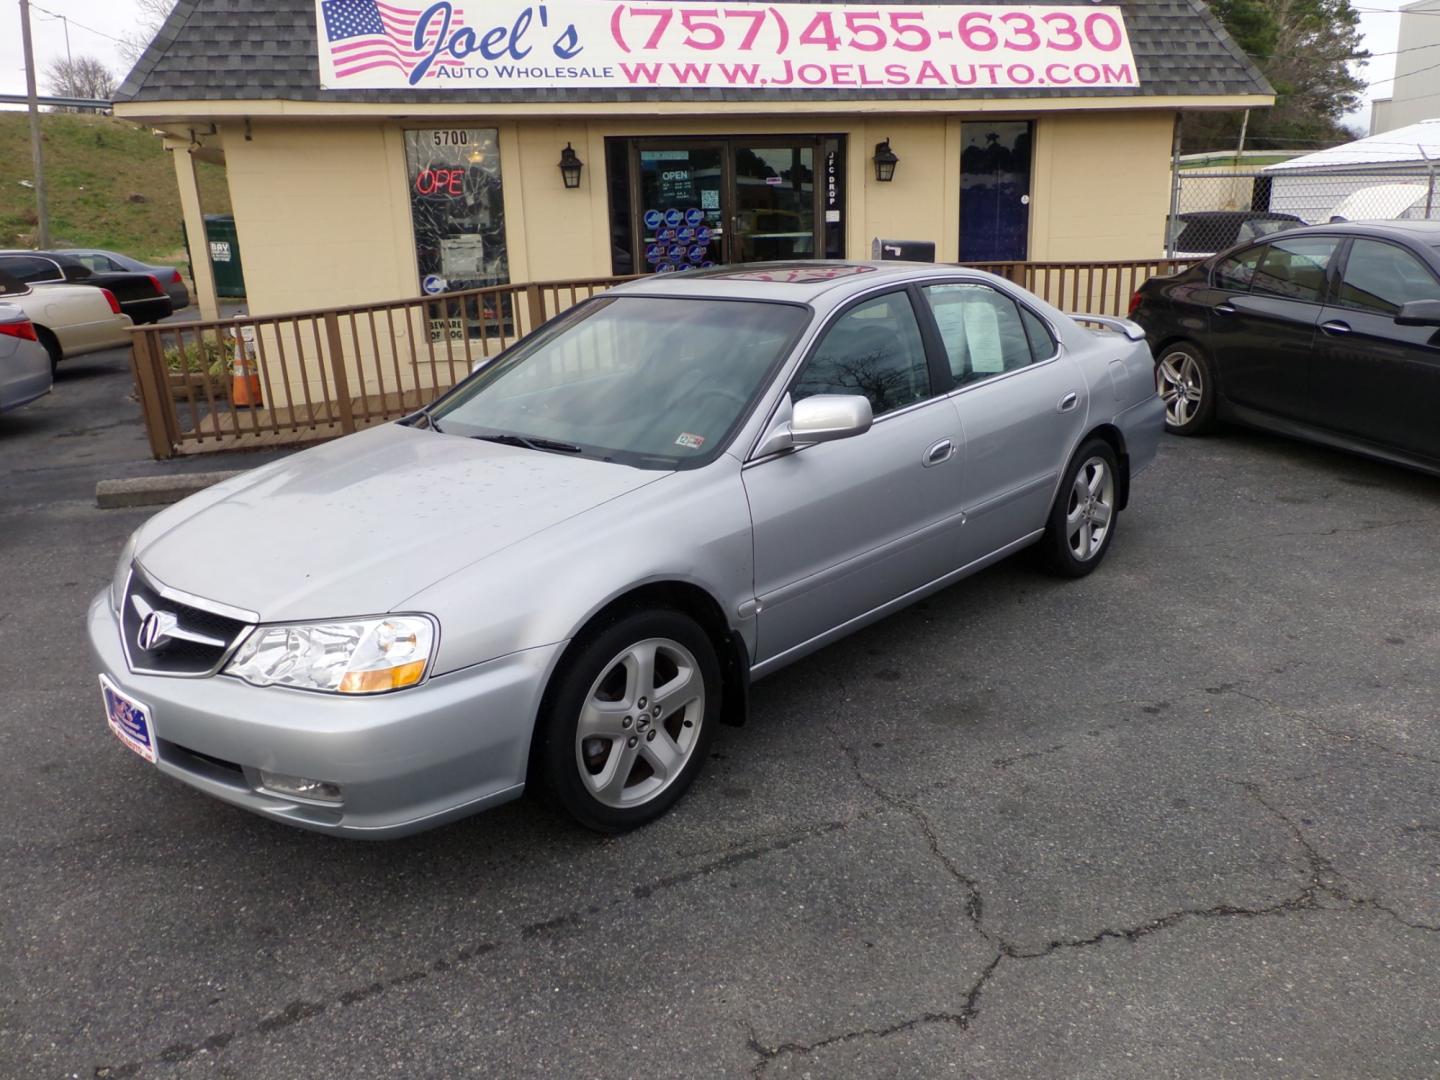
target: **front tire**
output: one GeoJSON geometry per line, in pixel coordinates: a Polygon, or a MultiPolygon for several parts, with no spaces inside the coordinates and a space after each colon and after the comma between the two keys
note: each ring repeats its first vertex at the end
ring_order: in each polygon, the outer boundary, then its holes
{"type": "Polygon", "coordinates": [[[1110,445],[1102,439],[1092,438],[1084,443],[1075,454],[1063,480],[1039,546],[1043,564],[1051,572],[1066,579],[1087,576],[1099,565],[1112,541],[1118,522],[1120,481],[1116,456],[1110,445]]]}
{"type": "Polygon", "coordinates": [[[1199,348],[1188,342],[1178,342],[1162,350],[1155,367],[1157,391],[1165,405],[1165,428],[1170,433],[1184,436],[1201,435],[1214,428],[1216,387],[1213,369],[1208,358],[1199,348]]]}
{"type": "Polygon", "coordinates": [[[692,619],[676,611],[657,610],[630,614],[578,642],[555,677],[541,710],[539,760],[542,781],[555,800],[580,824],[602,833],[619,833],[644,825],[664,814],[680,798],[702,768],[721,715],[721,672],[710,637],[692,619]]]}

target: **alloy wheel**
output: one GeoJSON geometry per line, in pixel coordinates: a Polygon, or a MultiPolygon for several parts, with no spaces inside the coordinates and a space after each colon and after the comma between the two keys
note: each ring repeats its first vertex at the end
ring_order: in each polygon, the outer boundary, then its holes
{"type": "Polygon", "coordinates": [[[594,799],[611,808],[631,808],[652,800],[672,784],[683,771],[696,746],[705,714],[705,682],[695,655],[678,642],[667,638],[652,638],[631,645],[607,663],[587,694],[576,730],[576,760],[582,782],[594,799]]]}
{"type": "Polygon", "coordinates": [[[1175,351],[1162,358],[1156,368],[1157,389],[1165,405],[1167,423],[1173,428],[1183,427],[1191,421],[1199,410],[1203,398],[1204,388],[1201,366],[1194,356],[1184,351],[1175,351]]]}
{"type": "Polygon", "coordinates": [[[1114,472],[1106,461],[1097,455],[1087,459],[1076,473],[1067,505],[1066,520],[1066,535],[1071,553],[1079,562],[1086,562],[1097,556],[1102,549],[1112,526],[1115,512],[1115,481],[1114,472]]]}

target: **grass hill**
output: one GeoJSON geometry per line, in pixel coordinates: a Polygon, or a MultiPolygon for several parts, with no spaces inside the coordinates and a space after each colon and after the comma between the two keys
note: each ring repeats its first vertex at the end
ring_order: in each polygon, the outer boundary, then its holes
{"type": "MultiPolygon", "coordinates": [[[[171,158],[150,129],[108,116],[45,112],[41,117],[52,246],[93,246],[122,252],[138,258],[186,262],[179,197],[171,158]]],[[[0,247],[34,247],[35,214],[33,190],[20,182],[32,180],[28,119],[24,111],[0,111],[0,247]]],[[[230,209],[223,167],[201,163],[199,169],[202,205],[206,213],[225,213],[230,209]]]]}

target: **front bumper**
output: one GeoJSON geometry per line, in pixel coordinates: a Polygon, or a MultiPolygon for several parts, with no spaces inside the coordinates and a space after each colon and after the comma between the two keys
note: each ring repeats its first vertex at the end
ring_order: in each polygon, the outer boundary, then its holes
{"type": "Polygon", "coordinates": [[[534,722],[546,678],[564,643],[526,650],[429,680],[409,690],[367,697],[343,697],[276,687],[258,688],[228,677],[187,678],[132,674],[121,651],[120,629],[106,590],[93,599],[88,616],[89,640],[100,669],[125,693],[149,707],[158,744],[157,768],[171,776],[234,805],[301,827],[358,838],[386,838],[416,832],[517,797],[523,789],[534,722]],[[344,802],[328,805],[269,792],[261,787],[260,770],[339,783],[344,802]]]}

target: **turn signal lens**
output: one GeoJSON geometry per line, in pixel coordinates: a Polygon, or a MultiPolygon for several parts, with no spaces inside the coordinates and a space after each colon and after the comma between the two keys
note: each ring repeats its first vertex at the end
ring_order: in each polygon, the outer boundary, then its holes
{"type": "Polygon", "coordinates": [[[114,293],[107,289],[101,287],[101,291],[108,303],[113,314],[122,314],[122,309],[114,293]]]}
{"type": "Polygon", "coordinates": [[[425,661],[421,660],[386,669],[347,672],[340,682],[339,693],[371,693],[403,688],[418,683],[423,676],[425,668],[425,661]]]}

